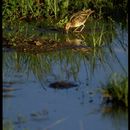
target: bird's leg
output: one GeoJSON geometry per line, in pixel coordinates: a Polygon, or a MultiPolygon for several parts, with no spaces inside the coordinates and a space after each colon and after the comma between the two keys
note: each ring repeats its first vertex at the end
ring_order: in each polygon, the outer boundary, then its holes
{"type": "Polygon", "coordinates": [[[79,32],[77,29],[81,26],[77,27],[76,30],[75,28],[73,32],[79,32]]]}
{"type": "Polygon", "coordinates": [[[85,39],[85,38],[81,33],[80,37],[81,36],[84,41],[85,39]]]}
{"type": "Polygon", "coordinates": [[[82,27],[79,32],[80,32],[84,29],[85,25],[83,23],[82,27]]]}
{"type": "Polygon", "coordinates": [[[76,28],[73,32],[80,32],[84,29],[85,25],[83,24],[81,29],[79,31],[77,30],[80,26],[76,28]]]}

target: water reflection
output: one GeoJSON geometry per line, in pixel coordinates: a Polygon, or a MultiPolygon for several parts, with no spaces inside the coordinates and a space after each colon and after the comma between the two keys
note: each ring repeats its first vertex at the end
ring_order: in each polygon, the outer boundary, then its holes
{"type": "Polygon", "coordinates": [[[123,44],[117,48],[117,45],[116,48],[112,46],[104,47],[95,49],[91,49],[88,51],[81,51],[84,49],[80,48],[79,50],[65,50],[54,52],[39,54],[27,54],[15,52],[8,53],[4,53],[3,56],[4,61],[3,64],[3,69],[4,69],[3,73],[3,77],[5,80],[10,73],[13,77],[13,75],[26,74],[33,73],[33,74],[40,82],[43,86],[48,82],[50,82],[58,80],[64,80],[73,81],[81,83],[86,81],[85,77],[90,80],[91,83],[91,79],[96,75],[100,69],[101,74],[102,72],[101,78],[104,72],[107,76],[114,72],[118,72],[127,75],[127,57],[124,55],[127,55],[127,49],[123,44]],[[82,79],[81,77],[82,73],[84,78],[82,79]],[[123,48],[122,50],[122,46],[126,49],[124,50],[123,48]],[[125,57],[123,58],[120,57],[125,57]]]}
{"type": "MultiPolygon", "coordinates": [[[[112,126],[110,125],[114,122],[113,119],[118,113],[114,114],[113,110],[114,108],[102,108],[93,117],[84,114],[89,113],[94,107],[94,111],[99,105],[100,101],[99,95],[94,96],[89,94],[88,93],[94,89],[94,90],[103,83],[107,81],[108,77],[115,72],[125,76],[128,75],[128,43],[127,32],[119,29],[115,30],[110,26],[106,27],[108,28],[103,28],[112,30],[106,33],[104,32],[102,37],[105,44],[101,47],[93,48],[91,44],[93,43],[93,37],[89,37],[89,35],[95,35],[96,39],[94,40],[99,40],[99,35],[98,31],[93,34],[91,32],[86,34],[70,34],[63,37],[59,33],[43,35],[43,38],[51,37],[62,44],[65,40],[66,43],[78,46],[78,48],[64,49],[60,50],[34,54],[32,53],[25,53],[17,52],[13,51],[3,52],[3,88],[8,83],[8,87],[16,89],[21,88],[21,90],[15,91],[10,92],[18,98],[12,98],[8,100],[4,98],[4,118],[9,118],[15,122],[22,119],[17,119],[19,112],[29,120],[25,121],[24,125],[16,126],[17,129],[24,129],[27,125],[31,129],[38,128],[42,129],[47,128],[51,123],[54,130],[61,129],[69,129],[70,125],[71,128],[76,130],[84,128],[85,129],[97,129],[104,130],[107,124],[109,125],[108,128],[115,130],[116,123],[112,126]],[[78,89],[73,88],[65,90],[58,90],[56,91],[47,86],[52,83],[57,81],[62,81],[73,82],[78,85],[78,89]],[[52,125],[61,119],[66,119],[69,114],[69,118],[63,122],[62,127],[59,125],[52,125]],[[36,122],[37,119],[41,121],[42,122],[36,122]],[[45,119],[43,123],[44,115],[46,120],[45,119]],[[40,91],[43,90],[48,90],[46,91],[40,91]]],[[[125,123],[125,126],[119,123],[118,126],[119,126],[118,130],[121,128],[126,129],[127,125],[125,123]]],[[[125,122],[128,118],[118,118],[118,115],[114,120],[120,119],[119,120],[125,122]]],[[[125,115],[124,113],[119,111],[120,114],[125,115]]]]}
{"type": "Polygon", "coordinates": [[[39,31],[42,38],[45,39],[49,39],[49,38],[53,40],[58,41],[62,43],[64,43],[64,41],[68,41],[66,42],[71,43],[77,45],[81,45],[81,44],[93,47],[95,42],[95,44],[96,44],[100,42],[100,44],[105,45],[111,44],[113,40],[117,37],[116,27],[114,22],[109,20],[107,24],[105,21],[94,21],[92,25],[92,23],[88,23],[87,26],[86,30],[80,33],[74,33],[70,32],[66,34],[67,33],[62,32],[62,31],[57,29],[57,31],[55,30],[56,31],[50,30],[52,31],[46,31],[45,29],[39,28],[38,31],[39,31]],[[91,29],[90,27],[91,25],[91,29]]]}
{"type": "Polygon", "coordinates": [[[115,129],[116,130],[121,130],[123,129],[119,126],[121,126],[127,129],[128,125],[128,109],[120,108],[115,107],[117,106],[113,107],[115,106],[106,106],[102,107],[102,118],[105,119],[111,119],[112,125],[115,129]]]}

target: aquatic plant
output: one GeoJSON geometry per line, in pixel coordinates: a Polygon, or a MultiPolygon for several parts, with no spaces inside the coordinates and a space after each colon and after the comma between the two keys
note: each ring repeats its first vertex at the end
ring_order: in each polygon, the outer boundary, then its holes
{"type": "Polygon", "coordinates": [[[103,42],[104,28],[104,27],[103,25],[101,30],[100,33],[98,33],[94,30],[96,30],[96,24],[95,24],[92,35],[92,43],[94,47],[99,46],[101,46],[103,42]]]}
{"type": "Polygon", "coordinates": [[[110,21],[110,20],[107,22],[103,20],[95,20],[97,21],[93,21],[93,24],[88,22],[87,25],[86,31],[87,30],[91,30],[86,34],[85,43],[86,41],[86,45],[93,47],[102,47],[102,46],[111,44],[113,39],[116,37],[116,33],[115,24],[110,21]]]}
{"type": "Polygon", "coordinates": [[[3,121],[3,130],[14,130],[14,125],[12,121],[10,120],[6,121],[3,121]]]}
{"type": "Polygon", "coordinates": [[[126,107],[128,107],[128,77],[125,77],[119,76],[116,74],[114,74],[109,81],[107,85],[102,85],[103,87],[101,88],[101,92],[103,96],[103,100],[104,98],[106,103],[108,102],[110,102],[114,105],[118,105],[121,106],[119,105],[126,107]]]}

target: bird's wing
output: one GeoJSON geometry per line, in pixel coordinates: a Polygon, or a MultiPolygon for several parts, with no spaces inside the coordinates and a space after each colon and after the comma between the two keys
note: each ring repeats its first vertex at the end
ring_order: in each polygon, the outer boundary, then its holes
{"type": "Polygon", "coordinates": [[[91,9],[86,9],[88,10],[83,10],[73,14],[70,18],[70,21],[74,20],[72,19],[77,19],[77,17],[84,16],[86,17],[89,13],[90,11],[91,13],[91,9]]]}
{"type": "Polygon", "coordinates": [[[71,16],[70,21],[74,19],[76,19],[81,16],[85,16],[86,18],[87,14],[87,13],[83,11],[80,11],[72,15],[72,18],[71,16]]]}
{"type": "Polygon", "coordinates": [[[86,20],[86,15],[79,15],[79,16],[72,19],[71,18],[71,23],[75,23],[73,24],[77,23],[78,20],[78,23],[84,23],[86,20]]]}

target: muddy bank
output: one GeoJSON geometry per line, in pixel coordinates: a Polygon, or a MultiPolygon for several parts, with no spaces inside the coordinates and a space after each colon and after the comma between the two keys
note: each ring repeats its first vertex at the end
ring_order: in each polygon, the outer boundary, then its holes
{"type": "Polygon", "coordinates": [[[41,39],[35,39],[27,40],[21,39],[17,39],[17,41],[15,41],[15,45],[8,40],[4,38],[3,41],[3,48],[9,49],[13,49],[20,52],[24,52],[37,53],[45,52],[56,51],[67,49],[70,49],[74,51],[88,52],[92,50],[92,47],[89,47],[85,45],[79,44],[77,44],[77,41],[68,41],[60,42],[49,39],[45,40],[41,39]]]}

